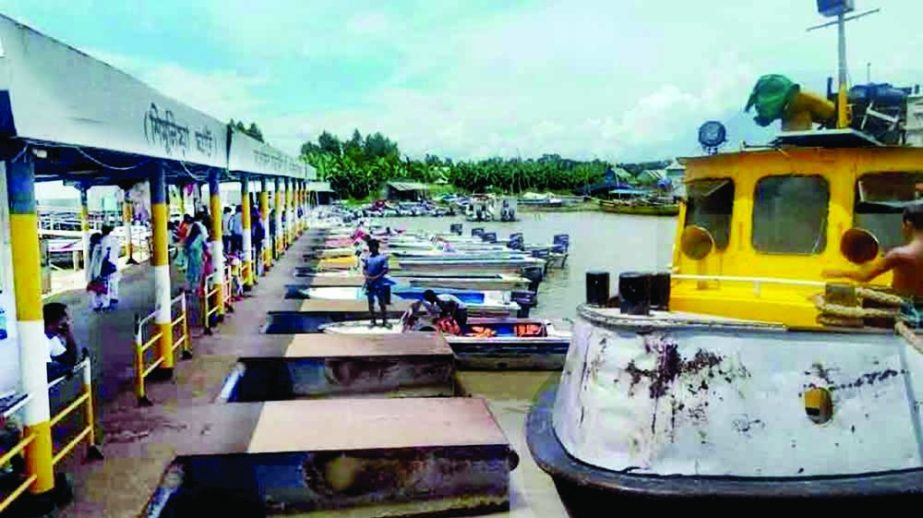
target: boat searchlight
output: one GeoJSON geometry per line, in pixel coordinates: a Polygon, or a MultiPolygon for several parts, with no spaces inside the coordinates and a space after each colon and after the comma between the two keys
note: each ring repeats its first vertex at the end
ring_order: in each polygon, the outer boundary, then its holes
{"type": "Polygon", "coordinates": [[[706,229],[700,226],[691,225],[685,228],[682,233],[681,238],[681,251],[688,257],[694,260],[700,260],[705,258],[714,248],[714,240],[710,232],[706,229]]]}
{"type": "Polygon", "coordinates": [[[872,233],[867,230],[860,228],[851,228],[843,234],[840,243],[840,249],[842,254],[846,259],[855,264],[862,264],[872,260],[878,255],[880,248],[878,240],[872,233]]]}

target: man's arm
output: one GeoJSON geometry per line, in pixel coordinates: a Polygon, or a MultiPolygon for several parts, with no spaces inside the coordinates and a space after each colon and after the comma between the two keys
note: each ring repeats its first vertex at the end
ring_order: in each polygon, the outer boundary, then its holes
{"type": "Polygon", "coordinates": [[[886,272],[892,269],[896,266],[897,260],[896,254],[891,251],[883,257],[875,260],[867,266],[852,270],[840,270],[836,269],[826,270],[821,274],[826,278],[847,278],[858,282],[867,283],[886,272]]]}

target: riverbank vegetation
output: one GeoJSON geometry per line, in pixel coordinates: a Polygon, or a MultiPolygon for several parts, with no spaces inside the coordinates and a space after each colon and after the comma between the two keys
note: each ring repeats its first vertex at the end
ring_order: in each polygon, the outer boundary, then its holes
{"type": "Polygon", "coordinates": [[[428,154],[422,159],[413,159],[402,155],[397,142],[377,132],[364,136],[356,129],[347,140],[325,131],[314,141],[305,142],[301,148],[301,156],[317,169],[319,178],[329,182],[334,190],[343,198],[356,199],[375,198],[384,183],[397,180],[444,185],[448,191],[455,190],[466,192],[489,192],[516,194],[530,191],[567,193],[602,181],[608,171],[616,167],[629,172],[633,176],[647,164],[614,164],[598,159],[586,161],[568,159],[556,154],[546,154],[538,158],[492,158],[460,161],[428,154]]]}

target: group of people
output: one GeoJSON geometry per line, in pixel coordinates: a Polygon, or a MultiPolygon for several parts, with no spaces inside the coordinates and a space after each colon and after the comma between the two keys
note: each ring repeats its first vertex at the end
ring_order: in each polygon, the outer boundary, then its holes
{"type": "MultiPolygon", "coordinates": [[[[388,256],[381,253],[379,241],[360,228],[353,236],[357,243],[356,253],[359,259],[365,280],[364,287],[367,297],[372,328],[377,326],[376,307],[377,301],[382,326],[389,327],[387,315],[387,306],[390,301],[390,287],[395,283],[388,277],[389,271],[388,256]]],[[[467,306],[457,297],[448,293],[437,294],[432,290],[425,290],[421,299],[411,306],[410,318],[405,319],[404,326],[411,326],[421,308],[426,312],[429,318],[438,329],[453,334],[461,334],[467,322],[468,314],[467,306]]]]}
{"type": "MultiPolygon", "coordinates": [[[[174,242],[177,250],[175,259],[177,267],[185,272],[186,289],[197,294],[203,285],[203,279],[213,271],[214,266],[211,259],[211,251],[207,245],[210,241],[209,236],[210,217],[205,211],[200,211],[194,216],[186,214],[178,224],[172,225],[174,242]]],[[[238,265],[243,261],[243,227],[242,206],[238,205],[235,212],[227,207],[222,215],[223,246],[227,264],[238,265]]],[[[251,204],[251,243],[254,251],[256,274],[261,276],[263,267],[261,259],[267,236],[259,210],[251,204]]],[[[273,218],[270,210],[270,230],[274,232],[273,218]]]]}

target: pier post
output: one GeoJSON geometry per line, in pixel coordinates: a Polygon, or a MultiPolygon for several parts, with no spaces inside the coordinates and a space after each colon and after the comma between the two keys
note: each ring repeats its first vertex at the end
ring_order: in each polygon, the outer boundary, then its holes
{"type": "Polygon", "coordinates": [[[275,189],[274,198],[275,218],[276,222],[275,225],[276,231],[273,237],[274,249],[277,258],[281,255],[284,248],[284,233],[282,227],[282,212],[283,208],[282,199],[282,183],[281,179],[277,177],[275,180],[275,189]]]}
{"type": "Polygon", "coordinates": [[[150,183],[151,216],[152,232],[152,245],[151,264],[154,270],[155,290],[155,313],[154,324],[160,336],[158,343],[158,352],[163,361],[158,371],[160,379],[170,379],[174,365],[171,299],[171,281],[168,254],[169,241],[167,228],[169,217],[166,176],[163,164],[158,163],[151,172],[150,183]]]}
{"type": "Polygon", "coordinates": [[[31,398],[24,408],[25,436],[33,435],[34,439],[25,449],[26,477],[36,477],[29,490],[32,495],[49,495],[55,484],[46,363],[48,353],[47,338],[44,332],[40,269],[40,256],[37,213],[34,188],[35,174],[30,153],[23,153],[15,160],[6,162],[6,174],[10,215],[10,238],[12,263],[14,267],[13,278],[19,347],[20,374],[22,389],[31,398]]]}
{"type": "Polygon", "coordinates": [[[261,177],[260,182],[261,189],[259,198],[260,214],[264,233],[263,246],[261,252],[261,256],[260,260],[263,261],[263,271],[265,275],[266,268],[270,265],[273,256],[271,244],[273,238],[269,232],[269,208],[268,183],[266,177],[261,177]]]}
{"type": "MultiPolygon", "coordinates": [[[[88,201],[88,192],[90,187],[86,184],[81,183],[78,188],[80,195],[80,220],[83,250],[82,257],[83,267],[85,271],[89,271],[90,256],[89,243],[90,231],[88,201]]],[[[76,269],[76,265],[73,267],[76,269]]]]}
{"type": "Polygon", "coordinates": [[[242,248],[243,254],[242,263],[246,273],[243,278],[244,289],[248,290],[252,289],[254,280],[253,273],[254,265],[252,259],[251,211],[250,188],[250,178],[244,173],[241,178],[242,238],[242,248]]]}
{"type": "Polygon", "coordinates": [[[127,240],[127,249],[128,257],[127,264],[138,264],[133,255],[132,223],[133,217],[133,213],[131,205],[129,201],[129,188],[123,188],[123,194],[122,215],[123,225],[125,229],[125,233],[127,240]]]}
{"type": "Polygon", "coordinates": [[[285,185],[285,198],[284,200],[285,206],[284,210],[286,215],[285,222],[285,245],[286,249],[290,246],[293,238],[293,233],[292,203],[292,183],[291,179],[286,177],[284,181],[285,185]]]}
{"type": "Polygon", "coordinates": [[[211,223],[211,253],[215,276],[216,289],[217,319],[221,322],[225,314],[225,295],[224,291],[225,281],[223,239],[222,210],[222,204],[220,196],[220,179],[219,172],[214,171],[209,174],[209,184],[211,223]]]}

